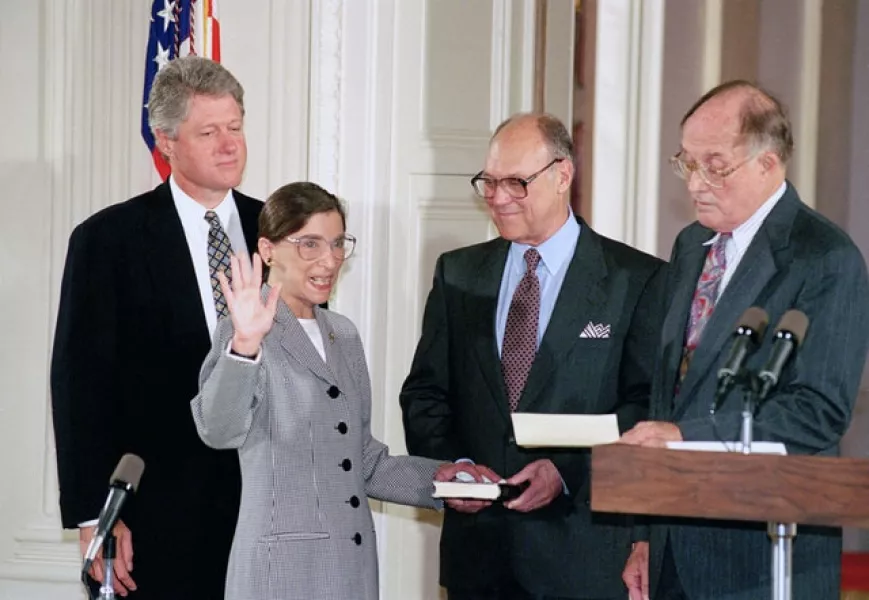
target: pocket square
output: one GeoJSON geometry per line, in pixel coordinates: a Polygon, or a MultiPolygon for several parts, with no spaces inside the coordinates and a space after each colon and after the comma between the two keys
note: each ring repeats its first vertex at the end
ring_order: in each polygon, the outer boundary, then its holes
{"type": "Polygon", "coordinates": [[[580,334],[578,338],[605,339],[609,339],[611,328],[610,324],[596,324],[592,322],[589,322],[580,334]]]}

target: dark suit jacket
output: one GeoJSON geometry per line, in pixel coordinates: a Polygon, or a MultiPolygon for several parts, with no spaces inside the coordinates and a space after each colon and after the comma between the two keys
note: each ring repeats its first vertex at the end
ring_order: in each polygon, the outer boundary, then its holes
{"type": "MultiPolygon", "coordinates": [[[[766,362],[776,322],[791,308],[802,310],[811,320],[803,345],[784,371],[777,388],[757,411],[754,439],[785,442],[789,453],[837,455],[839,440],[848,427],[866,357],[869,334],[869,286],[863,257],[845,233],[803,204],[789,183],[787,191],[765,220],[719,300],[699,344],[677,397],[673,397],[690,305],[708,248],[702,245],[715,234],[696,223],[683,230],[674,244],[668,281],[669,305],[663,328],[661,361],[653,384],[652,418],[677,422],[686,440],[716,440],[708,410],[717,385],[717,371],[727,359],[731,336],[742,313],[752,305],[766,309],[770,320],[763,348],[745,366],[756,371],[766,362]]],[[[652,526],[651,569],[653,590],[668,532],[679,576],[691,600],[759,600],[769,598],[771,554],[765,524],[684,521],[665,526],[652,526]]],[[[811,600],[838,598],[841,538],[839,529],[799,527],[794,547],[794,599],[811,600]]],[[[729,440],[739,439],[742,404],[740,392],[735,391],[725,401],[716,415],[720,435],[729,440]]]]}
{"type": "MultiPolygon", "coordinates": [[[[541,510],[522,515],[495,505],[473,516],[447,511],[441,539],[441,583],[448,588],[489,588],[498,586],[509,573],[529,591],[553,596],[607,598],[626,594],[619,576],[630,549],[630,534],[622,517],[591,514],[589,507],[589,453],[585,450],[530,450],[516,447],[496,342],[495,321],[500,284],[510,243],[498,239],[449,252],[439,258],[425,312],[421,338],[401,395],[408,452],[450,461],[467,456],[508,478],[536,459],[550,458],[558,468],[570,493],[541,510]]],[[[659,331],[659,299],[664,271],[664,262],[599,235],[583,222],[581,235],[519,403],[519,411],[541,413],[617,413],[622,430],[646,416],[655,342],[659,331]],[[609,339],[587,339],[578,337],[588,322],[612,325],[609,339]]]]}
{"type": "MultiPolygon", "coordinates": [[[[51,385],[63,527],[70,528],[97,517],[106,496],[109,477],[123,453],[132,452],[142,457],[147,465],[137,495],[121,516],[134,534],[134,577],[140,590],[130,598],[222,598],[225,572],[239,504],[240,478],[237,455],[208,449],[198,437],[188,405],[198,391],[198,374],[211,345],[188,245],[167,182],[152,191],[100,211],[78,226],[71,235],[63,279],[51,370],[51,385]]],[[[233,192],[249,252],[255,251],[260,201],[233,192]]]]}

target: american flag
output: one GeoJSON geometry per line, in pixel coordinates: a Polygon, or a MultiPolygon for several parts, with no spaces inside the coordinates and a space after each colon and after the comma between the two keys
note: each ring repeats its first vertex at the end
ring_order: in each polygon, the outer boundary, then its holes
{"type": "Polygon", "coordinates": [[[145,66],[141,131],[144,140],[152,155],[155,166],[162,179],[168,177],[171,169],[155,146],[155,140],[149,128],[147,103],[153,81],[159,70],[174,58],[192,54],[210,58],[220,63],[220,29],[215,0],[154,0],[151,11],[151,19],[145,66]]]}

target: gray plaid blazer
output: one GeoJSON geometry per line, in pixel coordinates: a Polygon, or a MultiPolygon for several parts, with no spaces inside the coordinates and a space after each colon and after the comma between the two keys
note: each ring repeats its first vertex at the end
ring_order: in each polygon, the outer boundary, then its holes
{"type": "Polygon", "coordinates": [[[301,326],[283,301],[279,301],[274,325],[263,341],[260,364],[242,362],[226,354],[233,332],[230,318],[219,321],[211,351],[201,369],[199,394],[190,402],[199,436],[212,448],[238,449],[243,480],[241,505],[226,583],[226,600],[375,600],[379,597],[375,532],[367,497],[420,507],[439,508],[438,502],[431,498],[433,475],[440,462],[419,457],[391,456],[386,446],[372,437],[370,430],[371,396],[369,375],[360,336],[349,318],[315,307],[315,316],[325,343],[325,363],[301,326]]]}

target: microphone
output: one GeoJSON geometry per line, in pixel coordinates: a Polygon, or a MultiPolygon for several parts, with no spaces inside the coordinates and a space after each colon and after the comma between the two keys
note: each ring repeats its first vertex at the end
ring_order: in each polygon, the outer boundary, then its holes
{"type": "Polygon", "coordinates": [[[792,353],[797,349],[804,339],[809,323],[808,318],[804,313],[798,310],[789,310],[783,316],[779,322],[774,335],[773,349],[766,364],[758,374],[761,384],[761,389],[758,400],[763,400],[777,384],[782,371],[792,353]]]}
{"type": "Polygon", "coordinates": [[[123,505],[128,496],[136,491],[145,467],[144,461],[139,457],[133,454],[125,454],[119,462],[110,479],[110,488],[108,496],[99,516],[96,532],[89,545],[85,554],[82,570],[83,575],[89,570],[106,537],[110,534],[119,517],[123,505]]]}
{"type": "Polygon", "coordinates": [[[711,409],[711,413],[715,413],[720,402],[729,392],[735,383],[745,361],[750,354],[757,350],[764,335],[768,322],[768,314],[760,307],[751,307],[744,312],[740,318],[734,334],[734,339],[727,361],[718,371],[718,388],[711,409]]]}

